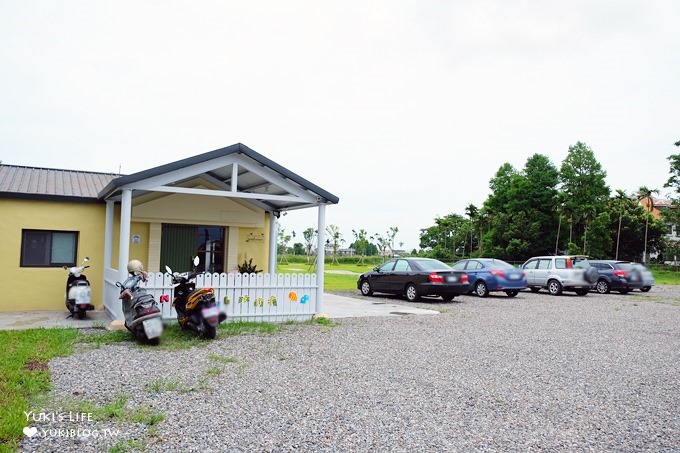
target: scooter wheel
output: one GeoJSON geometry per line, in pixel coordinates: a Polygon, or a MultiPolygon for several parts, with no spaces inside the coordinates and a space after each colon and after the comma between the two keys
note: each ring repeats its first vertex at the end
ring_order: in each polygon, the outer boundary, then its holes
{"type": "Polygon", "coordinates": [[[84,311],[78,311],[76,314],[79,320],[85,319],[86,315],[86,312],[84,311]]]}
{"type": "Polygon", "coordinates": [[[158,337],[151,339],[147,339],[146,342],[147,344],[152,345],[159,345],[160,343],[160,337],[158,337]]]}
{"type": "Polygon", "coordinates": [[[204,329],[202,337],[205,339],[214,339],[216,336],[216,327],[208,324],[204,325],[204,329]]]}

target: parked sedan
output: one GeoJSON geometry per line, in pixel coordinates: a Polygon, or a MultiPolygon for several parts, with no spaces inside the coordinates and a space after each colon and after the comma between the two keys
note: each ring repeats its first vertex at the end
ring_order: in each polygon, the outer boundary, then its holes
{"type": "Polygon", "coordinates": [[[383,293],[399,295],[405,295],[408,301],[417,301],[422,296],[439,296],[448,301],[452,300],[455,296],[467,293],[469,289],[468,277],[465,272],[457,271],[441,261],[435,259],[417,258],[399,258],[390,260],[368,272],[361,274],[358,278],[357,287],[365,297],[377,293],[383,293]]]}
{"type": "Polygon", "coordinates": [[[640,269],[632,263],[627,261],[609,260],[589,260],[589,263],[598,270],[599,276],[596,285],[597,292],[601,294],[608,294],[611,290],[615,290],[623,294],[635,289],[641,289],[643,285],[642,273],[640,269]]]}
{"type": "Polygon", "coordinates": [[[468,276],[471,291],[481,297],[487,297],[490,292],[499,291],[504,291],[509,297],[513,297],[517,295],[519,291],[527,288],[527,281],[525,273],[521,270],[502,260],[490,258],[475,258],[461,260],[453,264],[452,269],[466,272],[468,276]]]}

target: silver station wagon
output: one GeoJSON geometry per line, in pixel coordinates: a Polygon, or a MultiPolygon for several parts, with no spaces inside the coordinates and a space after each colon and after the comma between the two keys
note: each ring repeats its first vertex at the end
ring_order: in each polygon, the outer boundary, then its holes
{"type": "Polygon", "coordinates": [[[542,256],[530,258],[522,266],[527,278],[527,287],[536,293],[541,289],[547,289],[550,295],[560,295],[564,291],[572,291],[579,295],[586,295],[596,284],[599,274],[596,268],[590,265],[586,256],[572,255],[568,256],[542,256]]]}

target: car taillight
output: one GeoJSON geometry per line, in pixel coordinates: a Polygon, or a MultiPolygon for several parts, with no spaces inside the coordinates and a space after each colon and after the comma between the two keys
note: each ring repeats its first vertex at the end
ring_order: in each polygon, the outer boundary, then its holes
{"type": "Polygon", "coordinates": [[[429,274],[428,279],[430,282],[437,283],[442,283],[444,282],[444,278],[442,275],[435,273],[437,272],[431,272],[433,273],[429,274]]]}
{"type": "Polygon", "coordinates": [[[628,273],[626,271],[622,270],[615,270],[614,273],[615,276],[620,277],[628,277],[628,273]]]}
{"type": "Polygon", "coordinates": [[[460,279],[460,282],[463,283],[469,283],[469,279],[467,274],[463,274],[460,279]]]}
{"type": "Polygon", "coordinates": [[[505,276],[505,272],[501,270],[490,270],[491,274],[497,277],[504,278],[505,276]]]}

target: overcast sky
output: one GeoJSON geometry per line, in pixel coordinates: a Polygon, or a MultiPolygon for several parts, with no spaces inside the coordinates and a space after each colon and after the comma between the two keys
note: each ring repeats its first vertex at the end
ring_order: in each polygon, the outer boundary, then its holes
{"type": "MultiPolygon", "coordinates": [[[[459,212],[472,203],[480,207],[489,194],[488,182],[505,161],[521,169],[532,154],[543,153],[559,168],[570,145],[585,141],[605,170],[610,188],[632,192],[643,185],[661,190],[669,175],[668,155],[680,152],[673,144],[680,139],[680,4],[675,0],[550,1],[485,0],[201,1],[0,1],[0,160],[7,164],[131,173],[240,142],[341,198],[339,204],[327,208],[327,224],[338,225],[348,245],[353,240],[352,229],[365,229],[371,234],[398,227],[397,243],[409,250],[418,246],[419,230],[433,225],[436,217],[459,212]]],[[[316,226],[316,209],[282,216],[282,227],[290,232],[316,226]]]]}

